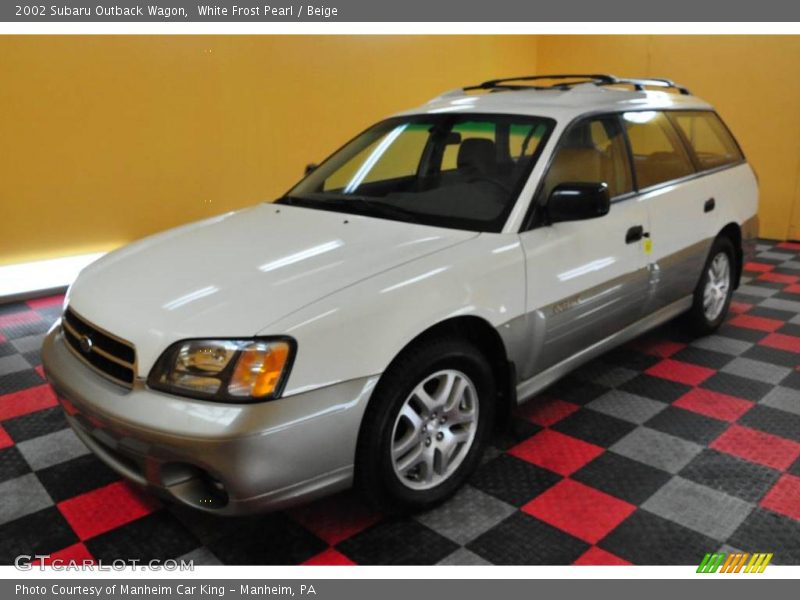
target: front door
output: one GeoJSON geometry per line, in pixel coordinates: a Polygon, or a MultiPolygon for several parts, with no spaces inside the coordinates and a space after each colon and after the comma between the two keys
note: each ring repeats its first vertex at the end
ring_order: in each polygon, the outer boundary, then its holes
{"type": "Polygon", "coordinates": [[[625,139],[620,119],[616,114],[589,118],[574,125],[562,136],[537,198],[540,203],[559,184],[571,182],[606,182],[612,197],[611,209],[607,215],[589,220],[546,224],[546,220],[520,235],[526,257],[528,316],[533,348],[527,365],[518,365],[520,379],[525,380],[617,332],[642,317],[649,284],[644,245],[649,227],[647,210],[634,193],[625,139]]]}

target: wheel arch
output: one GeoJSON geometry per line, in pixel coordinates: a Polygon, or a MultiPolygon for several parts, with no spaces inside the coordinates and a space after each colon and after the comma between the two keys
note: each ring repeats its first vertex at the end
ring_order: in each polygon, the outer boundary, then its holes
{"type": "Polygon", "coordinates": [[[498,394],[496,400],[497,404],[495,417],[498,425],[506,422],[516,401],[516,369],[514,363],[509,360],[505,344],[495,327],[483,318],[472,315],[465,315],[446,319],[429,327],[410,340],[395,356],[386,368],[386,372],[405,354],[412,351],[416,345],[429,339],[443,336],[459,338],[471,342],[483,353],[490,365],[495,379],[498,394]]]}

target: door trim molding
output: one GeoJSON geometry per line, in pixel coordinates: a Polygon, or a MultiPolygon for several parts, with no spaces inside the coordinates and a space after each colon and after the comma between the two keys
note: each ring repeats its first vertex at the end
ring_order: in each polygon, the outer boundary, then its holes
{"type": "Polygon", "coordinates": [[[626,342],[670,320],[688,310],[692,306],[693,298],[690,294],[637,321],[617,332],[580,351],[517,385],[517,399],[518,405],[524,403],[539,392],[578,367],[609,350],[626,342]]]}

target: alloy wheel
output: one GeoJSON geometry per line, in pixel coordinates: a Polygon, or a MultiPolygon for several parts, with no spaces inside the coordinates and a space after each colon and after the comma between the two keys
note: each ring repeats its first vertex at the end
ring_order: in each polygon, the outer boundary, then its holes
{"type": "Polygon", "coordinates": [[[431,489],[449,478],[459,467],[469,452],[476,435],[479,413],[479,405],[476,387],[469,377],[461,371],[449,369],[431,374],[418,384],[405,400],[394,423],[391,440],[391,458],[395,473],[404,485],[415,490],[431,489]]]}
{"type": "Polygon", "coordinates": [[[721,314],[725,306],[730,288],[731,280],[730,276],[731,272],[730,265],[730,261],[726,253],[720,252],[713,259],[708,268],[706,283],[703,294],[703,309],[706,319],[710,322],[715,321],[721,314]]]}

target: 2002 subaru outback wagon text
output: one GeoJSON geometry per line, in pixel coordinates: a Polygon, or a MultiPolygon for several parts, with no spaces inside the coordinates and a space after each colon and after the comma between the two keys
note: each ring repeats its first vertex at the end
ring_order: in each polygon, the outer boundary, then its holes
{"type": "Polygon", "coordinates": [[[443,94],[422,107],[382,121],[343,146],[279,200],[163,232],[113,252],[84,270],[68,292],[63,316],[45,338],[42,361],[73,428],[90,449],[123,476],[188,505],[218,514],[238,514],[283,507],[352,486],[390,510],[427,508],[452,494],[476,466],[496,419],[582,363],[682,313],[699,335],[711,332],[722,322],[757,232],[757,181],[736,142],[711,106],[667,80],[618,79],[607,75],[570,75],[497,80],[443,94]]]}

